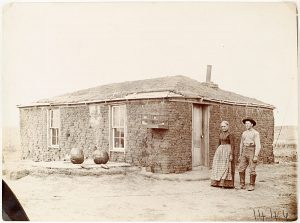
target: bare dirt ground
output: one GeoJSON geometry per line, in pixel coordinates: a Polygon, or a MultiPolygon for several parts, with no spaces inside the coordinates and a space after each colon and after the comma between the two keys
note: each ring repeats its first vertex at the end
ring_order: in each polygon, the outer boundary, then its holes
{"type": "MultiPolygon", "coordinates": [[[[37,176],[30,175],[18,180],[5,179],[18,197],[28,215],[30,220],[45,221],[142,221],[190,221],[221,220],[225,221],[234,220],[270,220],[275,221],[275,214],[282,220],[295,220],[297,216],[296,185],[297,169],[295,161],[271,165],[258,165],[257,170],[257,181],[256,190],[252,192],[243,190],[215,188],[209,186],[210,180],[184,181],[158,180],[140,175],[136,172],[128,174],[106,175],[97,177],[89,176],[70,176],[51,174],[53,175],[37,176]],[[259,218],[259,213],[264,216],[259,218]]],[[[236,174],[236,186],[238,178],[236,174]]]]}
{"type": "MultiPolygon", "coordinates": [[[[297,175],[297,147],[293,146],[297,140],[289,134],[281,134],[283,138],[274,149],[275,162],[279,164],[267,165],[258,165],[257,170],[257,179],[256,190],[252,192],[230,189],[213,188],[209,186],[210,180],[201,180],[195,175],[194,181],[181,180],[177,181],[150,178],[135,172],[127,174],[92,176],[78,176],[50,174],[30,175],[17,180],[10,180],[4,176],[3,177],[16,194],[31,220],[44,221],[161,221],[194,221],[217,220],[223,221],[238,220],[257,221],[293,220],[297,219],[297,193],[296,189],[297,175]],[[287,143],[286,138],[292,138],[287,143]]],[[[8,134],[12,139],[3,151],[3,158],[14,165],[19,162],[21,155],[19,145],[15,145],[15,134],[8,134]]],[[[236,185],[238,185],[238,177],[236,173],[236,185]]],[[[192,179],[189,175],[186,179],[192,179]]],[[[247,175],[247,183],[250,181],[247,175]]],[[[3,166],[7,166],[5,162],[3,166]]]]}

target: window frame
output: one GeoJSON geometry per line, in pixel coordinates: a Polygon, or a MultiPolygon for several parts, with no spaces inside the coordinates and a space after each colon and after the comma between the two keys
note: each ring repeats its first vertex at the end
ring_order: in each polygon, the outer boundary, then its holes
{"type": "Polygon", "coordinates": [[[48,146],[52,148],[59,148],[59,144],[60,124],[60,110],[57,108],[53,109],[49,109],[48,112],[49,116],[48,121],[48,134],[49,132],[48,139],[48,146]],[[53,126],[54,111],[57,111],[58,113],[59,114],[55,117],[58,118],[57,123],[58,121],[58,126],[53,126]],[[55,133],[55,144],[53,144],[53,129],[55,133]]]}
{"type": "MultiPolygon", "coordinates": [[[[125,152],[126,144],[126,120],[126,106],[123,104],[119,105],[112,105],[111,108],[111,130],[112,134],[111,143],[112,141],[111,151],[124,152],[125,152]],[[119,142],[122,138],[124,147],[115,147],[115,138],[119,138],[119,142]],[[123,129],[123,137],[121,136],[115,136],[115,129],[123,129]],[[118,113],[119,117],[117,122],[119,123],[116,126],[115,119],[115,109],[118,109],[118,113]],[[123,117],[122,117],[120,112],[120,108],[123,108],[123,117]],[[120,122],[123,121],[123,123],[120,122]]],[[[120,135],[122,134],[121,132],[120,135]]]]}

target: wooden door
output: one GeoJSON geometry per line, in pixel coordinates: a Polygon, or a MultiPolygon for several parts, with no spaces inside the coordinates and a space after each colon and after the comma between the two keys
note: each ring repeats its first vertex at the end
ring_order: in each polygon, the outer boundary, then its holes
{"type": "Polygon", "coordinates": [[[203,140],[203,110],[201,106],[199,105],[194,104],[193,107],[193,137],[192,156],[192,166],[194,167],[201,166],[205,165],[205,150],[203,140]]]}

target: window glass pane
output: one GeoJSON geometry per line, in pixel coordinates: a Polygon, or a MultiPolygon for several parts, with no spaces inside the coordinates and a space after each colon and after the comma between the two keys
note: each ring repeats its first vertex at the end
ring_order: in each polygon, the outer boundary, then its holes
{"type": "Polygon", "coordinates": [[[51,126],[49,127],[58,128],[59,128],[60,117],[59,116],[59,110],[57,109],[53,110],[51,110],[50,115],[50,120],[51,118],[50,123],[51,126]]]}
{"type": "Polygon", "coordinates": [[[120,147],[123,148],[124,148],[124,138],[120,138],[120,147]]]}
{"type": "Polygon", "coordinates": [[[125,113],[124,108],[124,106],[120,106],[120,125],[118,126],[123,127],[124,125],[124,118],[125,114],[123,113],[125,113]]]}
{"type": "Polygon", "coordinates": [[[51,129],[51,144],[54,145],[56,144],[56,136],[55,129],[51,129]]]}
{"type": "Polygon", "coordinates": [[[114,137],[120,137],[120,135],[121,133],[119,128],[115,128],[114,131],[114,137]]]}
{"type": "Polygon", "coordinates": [[[58,145],[58,142],[59,138],[58,137],[59,129],[55,128],[52,128],[51,131],[51,137],[50,135],[51,139],[51,145],[58,145]]]}
{"type": "Polygon", "coordinates": [[[117,138],[114,138],[114,148],[119,148],[119,138],[115,137],[117,138]]]}
{"type": "Polygon", "coordinates": [[[120,119],[120,125],[118,126],[123,127],[124,127],[124,116],[121,116],[120,119]]]}
{"type": "Polygon", "coordinates": [[[58,138],[59,129],[56,129],[56,145],[60,144],[59,143],[59,136],[58,138]]]}
{"type": "Polygon", "coordinates": [[[119,126],[119,107],[113,107],[113,121],[112,125],[115,126],[119,126]]]}
{"type": "Polygon", "coordinates": [[[124,137],[124,128],[114,128],[113,132],[114,130],[114,137],[124,137]]]}

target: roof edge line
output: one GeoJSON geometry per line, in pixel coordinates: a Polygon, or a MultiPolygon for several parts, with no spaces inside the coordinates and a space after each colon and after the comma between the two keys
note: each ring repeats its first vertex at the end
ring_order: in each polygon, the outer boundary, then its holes
{"type": "MultiPolygon", "coordinates": [[[[76,105],[88,104],[97,103],[103,103],[120,101],[139,100],[159,99],[162,98],[181,98],[182,100],[182,96],[180,97],[173,96],[169,97],[168,95],[165,97],[145,98],[131,98],[133,99],[120,98],[105,100],[84,101],[80,102],[60,103],[46,103],[23,105],[17,105],[18,108],[33,107],[49,106],[76,105]]],[[[247,106],[252,107],[259,107],[271,109],[276,109],[276,107],[271,105],[264,105],[253,103],[245,103],[229,101],[219,100],[209,98],[199,97],[185,97],[183,98],[192,99],[201,99],[212,102],[228,104],[235,105],[247,106]]]]}
{"type": "Polygon", "coordinates": [[[24,105],[17,105],[18,108],[33,107],[50,106],[55,106],[72,105],[77,105],[88,104],[99,103],[103,103],[119,101],[139,100],[159,99],[164,98],[182,98],[182,96],[170,96],[172,97],[167,96],[166,97],[162,97],[144,98],[119,98],[102,100],[86,101],[77,102],[61,103],[40,103],[24,105]]]}
{"type": "Polygon", "coordinates": [[[272,105],[270,105],[264,104],[266,105],[254,103],[247,103],[237,102],[225,100],[221,100],[206,98],[203,99],[209,101],[214,102],[228,104],[239,105],[253,107],[260,107],[265,108],[276,109],[276,107],[272,105]]]}

